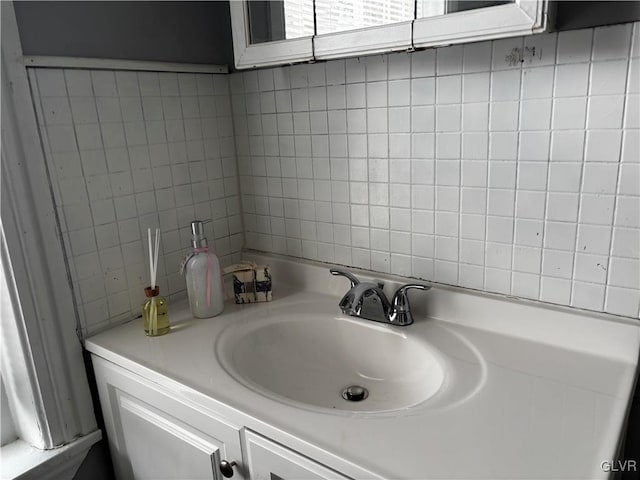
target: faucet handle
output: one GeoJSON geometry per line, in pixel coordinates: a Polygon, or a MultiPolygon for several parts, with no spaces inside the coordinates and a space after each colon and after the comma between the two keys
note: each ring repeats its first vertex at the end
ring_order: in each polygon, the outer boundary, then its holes
{"type": "Polygon", "coordinates": [[[330,269],[330,272],[332,275],[343,276],[350,280],[351,284],[351,288],[352,288],[359,284],[361,282],[353,274],[345,270],[341,269],[330,269]]]}
{"type": "Polygon", "coordinates": [[[395,311],[400,312],[410,312],[409,300],[407,295],[407,291],[411,289],[428,290],[432,287],[428,285],[416,284],[407,284],[400,287],[396,292],[392,300],[392,305],[395,311]]]}

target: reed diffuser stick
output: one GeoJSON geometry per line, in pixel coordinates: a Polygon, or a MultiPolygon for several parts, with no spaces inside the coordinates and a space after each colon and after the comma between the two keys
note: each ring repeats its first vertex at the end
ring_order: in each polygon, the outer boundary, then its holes
{"type": "MultiPolygon", "coordinates": [[[[150,276],[150,285],[151,289],[156,289],[156,281],[160,231],[158,227],[155,230],[155,241],[152,246],[151,229],[148,227],[149,268],[150,276]]],[[[158,335],[158,324],[157,311],[156,298],[154,295],[151,299],[149,313],[149,323],[148,328],[151,335],[158,335]]]]}

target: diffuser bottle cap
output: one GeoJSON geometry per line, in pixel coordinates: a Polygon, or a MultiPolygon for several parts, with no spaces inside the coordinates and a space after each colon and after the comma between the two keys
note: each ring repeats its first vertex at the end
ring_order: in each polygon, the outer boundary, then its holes
{"type": "Polygon", "coordinates": [[[204,234],[204,225],[205,221],[195,220],[191,222],[191,242],[193,248],[202,248],[207,247],[207,240],[204,234]]]}
{"type": "Polygon", "coordinates": [[[149,286],[144,289],[145,295],[145,296],[149,298],[154,297],[159,295],[159,286],[156,285],[154,289],[149,286]]]}

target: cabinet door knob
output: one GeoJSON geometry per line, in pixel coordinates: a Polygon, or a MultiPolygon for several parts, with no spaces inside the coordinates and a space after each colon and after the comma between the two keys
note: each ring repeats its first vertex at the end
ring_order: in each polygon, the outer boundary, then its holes
{"type": "Polygon", "coordinates": [[[219,469],[222,475],[226,478],[230,478],[234,475],[234,471],[233,468],[237,465],[236,461],[233,461],[229,462],[226,460],[222,460],[219,465],[219,469]]]}

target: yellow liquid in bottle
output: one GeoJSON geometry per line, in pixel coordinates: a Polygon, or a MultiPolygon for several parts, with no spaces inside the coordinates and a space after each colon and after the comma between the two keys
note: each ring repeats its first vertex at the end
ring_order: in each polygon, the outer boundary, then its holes
{"type": "Polygon", "coordinates": [[[155,296],[148,299],[142,306],[142,312],[144,323],[144,331],[147,336],[158,336],[166,334],[170,331],[170,327],[167,300],[163,297],[159,296],[155,296]]]}

